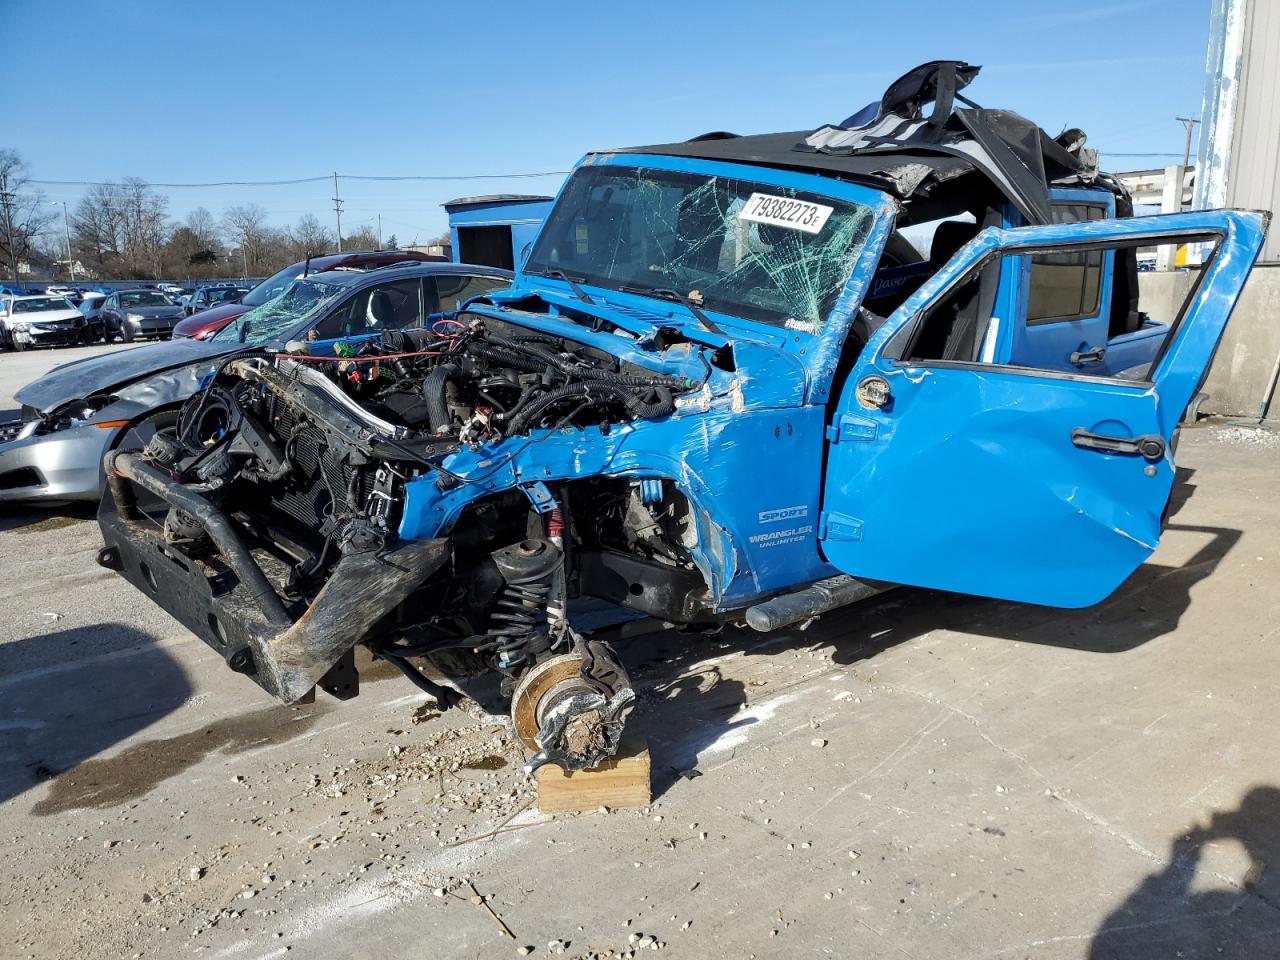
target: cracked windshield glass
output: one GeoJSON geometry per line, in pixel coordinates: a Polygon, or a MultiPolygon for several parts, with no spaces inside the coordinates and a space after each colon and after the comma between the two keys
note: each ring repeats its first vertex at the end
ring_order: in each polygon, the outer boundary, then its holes
{"type": "Polygon", "coordinates": [[[615,289],[672,290],[707,310],[816,334],[840,293],[867,238],[875,216],[867,206],[826,196],[726,177],[631,167],[584,167],[573,175],[545,226],[525,268],[528,273],[560,271],[572,280],[615,289]]]}
{"type": "Polygon", "coordinates": [[[299,328],[315,319],[348,288],[344,286],[304,279],[296,281],[277,297],[243,315],[235,322],[220,330],[208,339],[219,341],[241,341],[243,332],[243,342],[250,345],[258,345],[301,333],[299,328]]]}

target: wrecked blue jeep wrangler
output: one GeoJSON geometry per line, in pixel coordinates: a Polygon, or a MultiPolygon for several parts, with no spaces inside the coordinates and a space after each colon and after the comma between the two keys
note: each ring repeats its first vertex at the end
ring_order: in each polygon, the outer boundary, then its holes
{"type": "Polygon", "coordinates": [[[813,131],[747,136],[716,133],[676,144],[590,153],[573,170],[510,289],[473,299],[419,327],[362,338],[280,344],[223,359],[168,431],[107,456],[101,562],[129,579],[263,689],[292,703],[320,688],[345,699],[359,690],[353,649],[361,643],[446,704],[457,695],[440,676],[496,671],[533,767],[548,762],[578,770],[614,752],[634,691],[606,638],[577,619],[582,597],[693,629],[737,623],[765,632],[801,622],[899,583],[1065,608],[1097,604],[1156,548],[1174,478],[1174,432],[1201,382],[1265,235],[1266,214],[1218,211],[1135,218],[1123,187],[1099,169],[1077,129],[1052,138],[1017,114],[978,107],[960,94],[978,68],[941,61],[911,71],[859,115],[813,131]],[[1185,304],[1141,301],[1136,252],[1167,244],[1184,245],[1201,264],[1185,304]]]}

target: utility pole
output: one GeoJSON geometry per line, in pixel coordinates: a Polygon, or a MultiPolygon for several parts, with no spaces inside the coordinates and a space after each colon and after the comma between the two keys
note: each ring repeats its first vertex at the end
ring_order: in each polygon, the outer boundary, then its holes
{"type": "Polygon", "coordinates": [[[70,282],[74,282],[75,276],[74,263],[72,259],[71,248],[69,236],[69,222],[66,201],[60,201],[64,215],[64,237],[70,282]]]}
{"type": "Polygon", "coordinates": [[[382,248],[382,239],[381,218],[380,211],[377,215],[377,248],[380,252],[382,248]]]}
{"type": "Polygon", "coordinates": [[[244,278],[247,279],[249,275],[249,271],[247,255],[247,244],[242,242],[241,247],[244,266],[244,278]]]}
{"type": "Polygon", "coordinates": [[[343,250],[342,241],[341,212],[342,202],[339,195],[338,179],[338,175],[335,171],[333,174],[334,194],[333,199],[336,219],[337,237],[337,250],[340,254],[343,250]]]}
{"type": "Polygon", "coordinates": [[[1185,124],[1186,128],[1183,165],[1185,167],[1189,165],[1193,132],[1193,127],[1202,121],[1191,117],[1175,117],[1177,121],[1185,124]]]}
{"type": "Polygon", "coordinates": [[[0,172],[0,204],[3,208],[6,234],[5,238],[9,253],[13,275],[12,279],[16,289],[18,282],[18,267],[16,254],[14,248],[15,243],[12,223],[11,208],[12,197],[9,192],[7,174],[0,172]]]}

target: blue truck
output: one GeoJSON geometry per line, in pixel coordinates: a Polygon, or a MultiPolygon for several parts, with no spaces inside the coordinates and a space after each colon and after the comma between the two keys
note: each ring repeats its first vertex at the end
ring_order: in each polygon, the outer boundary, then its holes
{"type": "Polygon", "coordinates": [[[344,698],[359,690],[353,649],[360,643],[445,704],[456,696],[439,675],[497,672],[532,769],[548,761],[572,770],[595,765],[615,750],[635,693],[607,634],[585,628],[582,599],[687,628],[779,630],[900,584],[1059,607],[1085,607],[1108,597],[1157,547],[1174,480],[1176,436],[1264,239],[1268,214],[1217,210],[1133,219],[1125,189],[1101,170],[1078,129],[1052,137],[1013,112],[980,108],[961,94],[978,68],[944,60],[913,69],[857,115],[815,130],[747,136],[715,133],[679,143],[588,153],[569,176],[509,289],[484,293],[412,330],[248,349],[223,361],[182,411],[175,429],[108,454],[101,563],[123,574],[267,692],[293,703],[320,689],[344,698]],[[1137,253],[1166,243],[1193,246],[1203,258],[1187,302],[1175,308],[1139,300],[1137,253]]]}

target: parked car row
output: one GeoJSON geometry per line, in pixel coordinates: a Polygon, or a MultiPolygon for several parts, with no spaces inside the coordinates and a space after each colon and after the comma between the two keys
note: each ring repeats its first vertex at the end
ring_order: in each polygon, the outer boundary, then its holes
{"type": "Polygon", "coordinates": [[[119,291],[96,290],[56,285],[48,287],[44,295],[11,293],[0,287],[0,308],[10,301],[24,305],[0,311],[0,347],[22,351],[28,347],[90,344],[101,340],[131,342],[144,338],[167,339],[172,336],[205,339],[250,310],[266,303],[284,291],[292,281],[303,275],[333,270],[364,270],[395,263],[444,261],[448,258],[414,252],[390,251],[354,251],[296,262],[253,287],[225,281],[184,288],[174,284],[146,285],[119,291]],[[24,313],[44,310],[37,323],[26,317],[6,319],[14,310],[24,313]]]}

